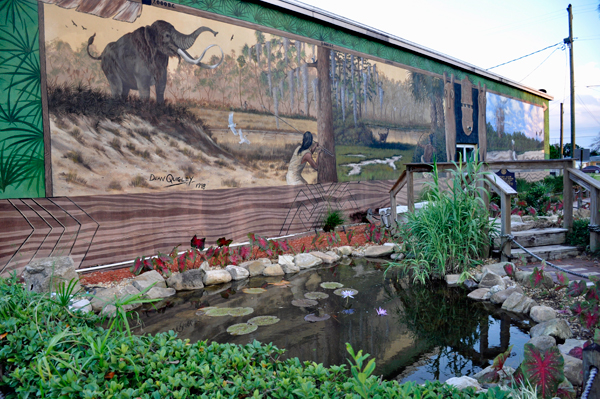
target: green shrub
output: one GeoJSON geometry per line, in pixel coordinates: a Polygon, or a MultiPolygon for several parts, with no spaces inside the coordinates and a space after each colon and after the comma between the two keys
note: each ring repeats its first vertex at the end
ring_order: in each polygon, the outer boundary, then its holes
{"type": "Polygon", "coordinates": [[[342,210],[337,209],[333,210],[329,208],[324,219],[323,224],[323,231],[328,232],[334,231],[336,227],[341,225],[345,222],[345,218],[342,210]]]}
{"type": "Polygon", "coordinates": [[[390,263],[390,267],[398,267],[412,274],[413,280],[423,283],[432,278],[441,278],[448,273],[464,273],[477,264],[477,259],[484,255],[490,244],[490,233],[494,233],[493,226],[489,219],[489,213],[485,206],[484,199],[489,193],[480,184],[484,173],[479,162],[467,162],[465,166],[456,165],[456,170],[452,171],[448,189],[440,182],[437,164],[434,164],[433,181],[425,183],[427,187],[429,203],[418,212],[408,212],[406,223],[400,226],[400,234],[410,255],[400,263],[390,263]]]}
{"type": "Polygon", "coordinates": [[[586,248],[586,247],[590,245],[590,232],[588,228],[590,221],[589,219],[581,219],[573,221],[573,228],[571,232],[567,233],[566,237],[566,241],[568,245],[586,248]]]}
{"type": "MultiPolygon", "coordinates": [[[[122,315],[110,321],[108,330],[99,326],[103,319],[95,315],[69,311],[47,295],[26,292],[15,276],[10,279],[0,279],[0,336],[2,340],[0,351],[0,366],[3,371],[0,388],[8,398],[143,398],[237,398],[242,397],[265,398],[413,398],[417,397],[469,399],[504,398],[506,393],[495,388],[478,395],[471,389],[460,391],[437,381],[429,382],[422,386],[412,382],[400,385],[397,381],[384,381],[373,375],[374,363],[362,364],[368,355],[356,354],[348,347],[353,359],[349,370],[345,365],[328,367],[312,362],[301,362],[296,358],[282,360],[284,351],[270,344],[255,342],[245,345],[210,343],[203,341],[192,343],[177,338],[173,331],[152,335],[135,336],[122,326],[122,315]]],[[[140,298],[128,297],[122,304],[132,303],[140,298]]]]}

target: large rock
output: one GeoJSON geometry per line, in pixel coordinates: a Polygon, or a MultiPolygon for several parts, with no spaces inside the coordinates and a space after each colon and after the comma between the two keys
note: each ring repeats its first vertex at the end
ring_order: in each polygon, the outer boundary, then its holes
{"type": "Polygon", "coordinates": [[[282,276],[285,274],[282,268],[279,264],[274,264],[267,266],[263,271],[263,275],[268,277],[277,276],[282,276]]]}
{"type": "MultiPolygon", "coordinates": [[[[481,381],[483,380],[485,375],[493,371],[494,370],[493,365],[488,366],[471,377],[474,378],[479,382],[481,382],[485,383],[490,381],[481,381]]],[[[516,370],[508,365],[504,365],[501,371],[500,376],[502,380],[506,379],[510,379],[510,376],[512,376],[516,370]]]]}
{"type": "Polygon", "coordinates": [[[237,280],[241,280],[249,278],[250,274],[249,270],[246,269],[242,267],[233,265],[229,265],[224,269],[226,270],[231,274],[232,280],[237,281],[237,280]]]}
{"type": "Polygon", "coordinates": [[[542,323],[556,318],[556,311],[550,307],[544,306],[533,306],[530,311],[530,315],[531,319],[537,323],[542,323]]]}
{"type": "Polygon", "coordinates": [[[556,346],[556,340],[553,336],[543,335],[545,336],[540,336],[533,338],[532,338],[526,343],[529,343],[544,351],[550,348],[551,347],[556,346]]]}
{"type": "Polygon", "coordinates": [[[23,273],[23,278],[25,282],[25,286],[27,290],[39,293],[55,292],[62,282],[68,285],[71,280],[75,279],[76,283],[73,294],[81,289],[79,282],[79,277],[76,271],[72,257],[66,256],[64,257],[54,257],[35,259],[26,266],[23,273]]]}
{"type": "MultiPolygon", "coordinates": [[[[502,277],[506,276],[506,273],[504,269],[504,265],[509,263],[511,262],[501,262],[499,263],[491,264],[483,266],[482,269],[482,273],[484,274],[487,272],[493,272],[493,273],[502,277]]],[[[514,263],[513,266],[514,268],[514,263]]]]}
{"type": "Polygon", "coordinates": [[[577,358],[567,355],[563,354],[564,362],[564,374],[566,379],[574,385],[582,385],[583,381],[583,361],[577,358]]]}
{"type": "Polygon", "coordinates": [[[523,294],[517,292],[513,292],[502,304],[502,309],[508,311],[515,313],[528,315],[532,307],[538,305],[535,301],[523,294]]]}
{"type": "Polygon", "coordinates": [[[364,254],[365,257],[382,257],[387,256],[393,253],[394,247],[391,245],[379,245],[375,246],[370,246],[365,249],[364,254]]]}
{"type": "MultiPolygon", "coordinates": [[[[97,312],[101,311],[105,314],[111,315],[115,312],[114,305],[115,301],[130,295],[135,295],[140,293],[140,291],[132,285],[130,284],[123,287],[113,287],[98,291],[92,298],[91,303],[92,309],[97,312]],[[104,308],[108,308],[104,312],[104,308]],[[112,306],[112,309],[107,307],[112,306]]],[[[126,311],[132,310],[141,306],[143,304],[132,304],[122,307],[126,311]]]]}
{"type": "Polygon", "coordinates": [[[140,291],[142,291],[150,286],[154,284],[154,287],[167,288],[166,282],[162,276],[156,270],[152,270],[139,275],[135,277],[131,284],[140,291]]]}
{"type": "Polygon", "coordinates": [[[293,255],[280,255],[278,259],[278,263],[281,267],[284,273],[287,274],[295,273],[299,272],[300,268],[295,264],[293,255]]]}
{"type": "Polygon", "coordinates": [[[460,274],[449,274],[447,275],[446,276],[446,280],[448,287],[456,287],[459,285],[458,283],[460,276],[460,274]]]}
{"type": "Polygon", "coordinates": [[[489,271],[488,271],[483,274],[483,275],[479,283],[479,287],[482,288],[490,288],[498,285],[501,286],[503,290],[505,287],[505,281],[499,275],[489,271]]]}
{"type": "Polygon", "coordinates": [[[513,287],[508,287],[507,289],[494,293],[490,298],[490,302],[494,304],[499,305],[503,304],[507,298],[515,292],[522,294],[524,293],[521,287],[519,286],[511,286],[513,287]]]}
{"type": "Polygon", "coordinates": [[[486,300],[485,298],[489,291],[489,288],[478,288],[467,295],[467,297],[473,300],[478,301],[482,301],[486,300]]]}
{"type": "Polygon", "coordinates": [[[538,324],[531,328],[530,332],[530,336],[533,338],[544,335],[549,335],[562,340],[570,339],[572,336],[572,332],[568,324],[565,320],[557,318],[538,324]]]}
{"type": "Polygon", "coordinates": [[[323,263],[322,259],[316,257],[308,253],[300,253],[295,256],[295,263],[299,268],[300,269],[306,269],[319,265],[323,263]]]}
{"type": "Polygon", "coordinates": [[[353,248],[350,246],[343,246],[335,248],[334,247],[334,251],[337,252],[338,255],[343,256],[347,256],[351,255],[353,248]]]}
{"type": "MultiPolygon", "coordinates": [[[[249,273],[250,277],[259,276],[257,275],[262,275],[264,269],[265,269],[267,265],[262,261],[254,261],[248,264],[247,265],[247,269],[249,273]]],[[[243,267],[245,266],[240,266],[243,267]]]]}
{"type": "Polygon", "coordinates": [[[455,387],[460,390],[462,390],[471,387],[475,388],[476,391],[483,389],[476,379],[466,376],[461,377],[453,377],[445,381],[445,384],[451,385],[455,387]]]}
{"type": "Polygon", "coordinates": [[[166,298],[172,296],[176,294],[176,290],[173,288],[168,288],[156,287],[156,286],[152,288],[144,295],[145,298],[150,299],[155,299],[166,298]]]}
{"type": "Polygon", "coordinates": [[[223,269],[219,270],[212,270],[205,272],[203,279],[204,285],[214,285],[227,283],[232,280],[232,275],[226,270],[223,269]]]}
{"type": "Polygon", "coordinates": [[[338,255],[334,254],[332,255],[318,251],[314,251],[310,252],[310,254],[320,259],[324,262],[322,263],[331,264],[335,262],[341,258],[338,255]]]}
{"type": "Polygon", "coordinates": [[[178,291],[187,290],[192,290],[201,289],[204,287],[203,280],[204,270],[200,269],[191,269],[193,270],[188,270],[182,273],[176,273],[169,277],[166,281],[168,287],[173,288],[178,291]]]}
{"type": "Polygon", "coordinates": [[[561,353],[565,355],[568,355],[571,350],[578,347],[583,348],[584,344],[585,344],[586,340],[572,339],[566,339],[564,343],[565,344],[558,345],[558,348],[561,353]]]}

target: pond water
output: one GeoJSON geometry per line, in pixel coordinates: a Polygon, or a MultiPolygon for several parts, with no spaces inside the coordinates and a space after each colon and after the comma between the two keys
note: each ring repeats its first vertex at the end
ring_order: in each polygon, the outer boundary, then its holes
{"type": "Polygon", "coordinates": [[[175,330],[180,338],[187,338],[194,342],[200,340],[246,344],[256,340],[286,349],[286,356],[330,365],[347,364],[346,341],[357,351],[361,349],[375,358],[377,366],[375,373],[400,382],[413,381],[420,382],[436,379],[443,381],[454,376],[474,374],[492,363],[494,357],[514,345],[508,365],[515,368],[521,363],[523,346],[529,339],[527,320],[515,320],[495,307],[467,300],[465,291],[459,288],[448,288],[443,284],[433,284],[426,287],[409,285],[407,281],[393,277],[384,278],[385,263],[375,260],[344,258],[340,264],[305,271],[285,278],[261,277],[195,291],[183,291],[157,305],[158,310],[152,309],[139,312],[144,325],[143,332],[152,333],[175,330]],[[244,323],[255,316],[272,315],[280,319],[278,323],[260,327],[250,334],[234,336],[225,331],[233,324],[244,323]],[[255,311],[245,316],[210,317],[197,309],[208,307],[251,307],[255,311]],[[327,293],[330,297],[318,300],[318,306],[308,308],[291,305],[292,300],[305,299],[304,294],[315,291],[327,293]],[[343,298],[320,286],[324,282],[338,282],[359,292],[352,298],[343,298]],[[331,317],[323,321],[309,322],[304,319],[309,314],[331,317]],[[263,293],[244,293],[244,288],[265,288],[263,293]],[[388,316],[378,316],[376,310],[380,307],[387,310],[388,316]]]}

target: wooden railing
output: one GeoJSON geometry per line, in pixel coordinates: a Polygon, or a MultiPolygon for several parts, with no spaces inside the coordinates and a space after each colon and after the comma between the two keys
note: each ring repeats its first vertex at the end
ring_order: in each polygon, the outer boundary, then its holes
{"type": "MultiPolygon", "coordinates": [[[[600,245],[600,233],[594,232],[594,226],[598,226],[600,219],[598,213],[600,186],[600,182],[580,171],[575,168],[575,161],[571,159],[564,159],[560,160],[495,161],[483,163],[483,170],[493,172],[503,169],[519,172],[537,170],[561,170],[563,174],[564,189],[563,196],[563,227],[572,232],[573,220],[573,181],[591,192],[590,209],[591,213],[590,226],[592,226],[590,237],[590,247],[592,251],[597,250],[600,245]]],[[[509,260],[511,256],[511,245],[507,241],[506,237],[511,234],[511,198],[518,193],[492,172],[485,177],[485,183],[501,197],[501,252],[502,260],[509,260]]],[[[431,172],[434,164],[412,163],[406,165],[406,169],[400,176],[390,190],[391,220],[396,222],[397,218],[396,209],[397,205],[396,196],[406,185],[407,192],[407,203],[409,212],[414,211],[414,173],[431,172]]],[[[437,163],[439,172],[457,169],[455,163],[437,163]]]]}

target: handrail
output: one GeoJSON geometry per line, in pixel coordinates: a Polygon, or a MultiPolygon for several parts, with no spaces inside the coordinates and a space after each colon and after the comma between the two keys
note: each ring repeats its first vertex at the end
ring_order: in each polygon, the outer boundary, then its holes
{"type": "Polygon", "coordinates": [[[573,168],[568,168],[569,175],[571,180],[576,183],[586,188],[586,190],[591,191],[593,186],[596,190],[600,190],[600,181],[593,178],[589,176],[585,173],[577,169],[573,168]]]}
{"type": "MultiPolygon", "coordinates": [[[[572,181],[584,187],[590,191],[590,220],[589,224],[590,230],[590,248],[592,252],[600,249],[600,234],[598,225],[600,221],[599,207],[600,203],[599,199],[600,189],[600,181],[597,180],[587,175],[583,172],[574,168],[567,168],[565,174],[568,177],[569,185],[565,187],[565,195],[569,189],[571,204],[573,200],[572,195],[572,181]]],[[[571,209],[570,220],[572,225],[572,204],[571,209]]]]}
{"type": "Polygon", "coordinates": [[[501,261],[511,261],[511,244],[509,237],[511,234],[511,197],[518,194],[516,190],[515,190],[500,177],[492,173],[488,173],[484,175],[485,182],[500,196],[501,202],[501,232],[500,236],[501,242],[500,247],[501,257],[501,261]]]}

